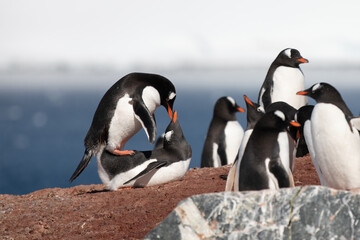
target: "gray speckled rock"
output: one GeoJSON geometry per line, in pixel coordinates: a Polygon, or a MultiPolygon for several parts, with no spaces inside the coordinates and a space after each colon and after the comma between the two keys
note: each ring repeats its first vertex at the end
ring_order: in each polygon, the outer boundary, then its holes
{"type": "Polygon", "coordinates": [[[263,239],[360,239],[360,192],[339,191],[319,186],[308,186],[285,189],[277,191],[267,190],[255,192],[247,192],[239,193],[229,192],[199,195],[193,196],[179,203],[176,209],[160,224],[146,235],[145,239],[263,239]]]}

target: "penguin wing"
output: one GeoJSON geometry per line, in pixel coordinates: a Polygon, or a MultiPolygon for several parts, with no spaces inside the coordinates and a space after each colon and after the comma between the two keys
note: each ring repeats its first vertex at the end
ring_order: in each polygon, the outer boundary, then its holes
{"type": "Polygon", "coordinates": [[[264,109],[271,104],[272,101],[271,98],[272,87],[269,83],[268,85],[266,79],[263,85],[260,90],[258,98],[258,104],[264,109]]]}
{"type": "Polygon", "coordinates": [[[217,152],[220,158],[221,165],[224,166],[222,165],[227,165],[228,160],[227,159],[226,149],[225,136],[224,134],[221,134],[219,141],[219,146],[217,150],[217,152]]]}
{"type": "Polygon", "coordinates": [[[236,173],[236,168],[238,159],[235,159],[235,160],[232,165],[227,176],[226,186],[225,187],[225,191],[232,191],[233,187],[234,188],[236,173]]]}
{"type": "Polygon", "coordinates": [[[153,116],[145,105],[143,101],[137,100],[133,100],[133,108],[135,115],[136,119],[140,122],[145,131],[150,142],[150,143],[154,143],[154,142],[156,138],[156,124],[155,120],[153,116]]]}
{"type": "Polygon", "coordinates": [[[158,169],[166,165],[167,165],[167,161],[155,161],[157,162],[152,162],[142,171],[134,177],[124,183],[124,185],[145,175],[154,169],[158,169]]]}
{"type": "Polygon", "coordinates": [[[285,169],[281,163],[280,157],[276,159],[271,159],[271,161],[269,163],[269,170],[276,178],[278,182],[279,187],[281,188],[285,188],[290,186],[290,182],[288,173],[285,169]]]}

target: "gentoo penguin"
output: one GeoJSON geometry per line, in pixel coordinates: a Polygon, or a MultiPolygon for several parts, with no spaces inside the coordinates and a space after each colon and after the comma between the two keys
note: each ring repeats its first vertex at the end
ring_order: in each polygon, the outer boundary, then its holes
{"type": "Polygon", "coordinates": [[[345,189],[360,188],[360,140],[358,128],[358,124],[359,118],[355,118],[345,103],[339,92],[332,86],[326,83],[317,83],[308,89],[299,92],[296,94],[312,97],[317,103],[314,108],[311,115],[311,132],[315,156],[315,160],[321,170],[319,178],[322,177],[326,186],[338,189],[345,189]]]}
{"type": "Polygon", "coordinates": [[[239,156],[232,165],[232,167],[231,167],[228,175],[226,184],[225,191],[231,191],[237,189],[238,191],[238,182],[234,180],[238,178],[239,170],[242,157],[248,140],[252,132],[254,127],[257,122],[264,114],[263,110],[261,109],[259,104],[253,102],[245,95],[244,94],[244,99],[246,104],[247,112],[247,124],[241,143],[239,152],[239,156]]]}
{"type": "MultiPolygon", "coordinates": [[[[285,144],[280,145],[279,150],[280,157],[285,168],[293,172],[294,168],[296,151],[296,137],[297,129],[291,125],[286,128],[287,131],[284,131],[279,134],[279,139],[278,141],[285,144]],[[281,138],[285,138],[282,141],[281,138]],[[286,143],[287,138],[287,145],[286,143]]],[[[275,102],[269,105],[264,111],[268,112],[276,110],[281,110],[286,116],[288,120],[294,120],[297,110],[285,102],[279,101],[280,102],[275,102]]],[[[292,175],[293,174],[289,173],[290,179],[292,182],[292,175]]]]}
{"type": "Polygon", "coordinates": [[[287,103],[297,109],[307,104],[307,99],[302,96],[297,96],[296,93],[304,88],[304,76],[298,64],[304,63],[308,63],[307,59],[303,58],[298,50],[290,48],[287,48],[280,52],[276,59],[272,63],[268,71],[259,93],[258,98],[258,103],[265,109],[269,105],[274,102],[283,101],[287,103]]]}
{"type": "Polygon", "coordinates": [[[100,177],[103,183],[111,190],[115,190],[119,188],[128,186],[141,187],[162,184],[171,181],[181,179],[185,174],[188,169],[192,155],[192,151],[191,147],[186,140],[184,136],[175,111],[174,115],[165,132],[163,146],[151,151],[137,151],[133,154],[123,155],[115,155],[103,148],[101,152],[97,155],[98,171],[100,177]]]}
{"type": "Polygon", "coordinates": [[[288,125],[299,126],[299,124],[293,121],[290,121],[281,110],[276,110],[274,111],[268,112],[257,122],[246,146],[240,165],[239,178],[235,180],[238,181],[239,191],[270,189],[277,189],[290,186],[288,172],[284,167],[280,159],[278,147],[282,144],[278,142],[279,133],[285,131],[288,125]]]}
{"type": "Polygon", "coordinates": [[[201,167],[221,167],[219,166],[230,164],[234,162],[238,155],[239,149],[244,132],[236,117],[236,111],[244,112],[243,108],[239,107],[233,98],[228,96],[226,97],[222,97],[218,99],[215,105],[213,115],[207,134],[202,153],[201,167]]]}
{"type": "Polygon", "coordinates": [[[160,75],[144,73],[130,73],[119,80],[107,91],[101,100],[94,115],[92,122],[84,141],[85,148],[85,152],[81,161],[70,179],[70,183],[85,169],[92,157],[98,153],[103,146],[106,150],[114,154],[125,154],[132,153],[132,151],[121,151],[124,147],[125,143],[143,127],[150,142],[153,143],[156,137],[156,125],[154,115],[155,109],[161,105],[169,110],[172,109],[176,94],[174,85],[166,78],[160,75]]]}
{"type": "Polygon", "coordinates": [[[322,172],[316,160],[316,158],[313,143],[311,129],[311,115],[314,108],[314,106],[312,105],[308,105],[301,107],[297,112],[294,119],[301,125],[298,129],[297,152],[296,154],[298,158],[304,156],[308,153],[310,153],[311,158],[320,180],[321,185],[326,185],[322,176],[322,172]]]}

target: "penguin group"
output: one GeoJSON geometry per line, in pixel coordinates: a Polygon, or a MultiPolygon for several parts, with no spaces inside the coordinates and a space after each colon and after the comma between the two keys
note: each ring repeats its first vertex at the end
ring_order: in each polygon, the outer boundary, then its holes
{"type": "MultiPolygon", "coordinates": [[[[236,113],[245,111],[231,96],[220,97],[215,104],[212,118],[204,142],[201,158],[201,167],[219,167],[225,165],[231,165],[226,182],[225,191],[243,191],[269,189],[276,189],[295,186],[293,176],[295,158],[310,155],[322,185],[338,189],[360,188],[360,117],[354,116],[337,90],[328,83],[318,83],[305,90],[305,78],[299,64],[309,63],[307,59],[302,57],[298,50],[291,48],[283,49],[271,64],[258,93],[257,103],[243,96],[246,107],[246,114],[247,125],[244,131],[237,119],[236,113]],[[316,101],[315,105],[308,105],[308,96],[316,101]]],[[[120,79],[105,93],[96,110],[90,127],[84,141],[85,151],[80,163],[71,177],[70,182],[76,179],[86,167],[93,156],[97,156],[98,173],[101,180],[108,189],[113,190],[124,187],[141,187],[162,184],[182,178],[188,169],[192,156],[192,150],[184,135],[179,123],[177,112],[173,110],[176,93],[175,87],[170,80],[160,75],[144,73],[131,73],[120,79]],[[131,150],[124,150],[126,142],[142,128],[145,132],[150,143],[155,143],[157,133],[154,112],[160,106],[165,107],[171,120],[163,135],[158,138],[155,146],[151,151],[131,150]]]]}

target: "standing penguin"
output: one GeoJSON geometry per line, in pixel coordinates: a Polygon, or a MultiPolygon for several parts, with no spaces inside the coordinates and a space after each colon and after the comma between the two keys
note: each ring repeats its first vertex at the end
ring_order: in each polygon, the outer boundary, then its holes
{"type": "Polygon", "coordinates": [[[219,166],[230,164],[234,162],[238,155],[239,149],[244,132],[235,115],[237,111],[244,112],[244,109],[238,106],[233,98],[229,97],[221,97],[215,104],[213,116],[207,134],[202,153],[201,167],[221,167],[219,166]]]}
{"type": "Polygon", "coordinates": [[[359,118],[355,118],[345,103],[339,92],[332,86],[326,83],[317,83],[308,89],[299,92],[296,94],[312,97],[317,103],[314,108],[311,115],[311,132],[315,156],[315,160],[321,170],[319,178],[322,177],[326,186],[338,189],[351,189],[360,187],[360,153],[359,118]]]}
{"type": "MultiPolygon", "coordinates": [[[[296,148],[296,144],[295,142],[296,138],[297,128],[291,125],[286,128],[286,131],[281,132],[279,135],[279,142],[284,143],[279,146],[279,152],[280,158],[285,168],[290,170],[289,176],[291,181],[293,181],[292,177],[292,173],[294,169],[295,162],[296,148]],[[280,140],[281,137],[284,140],[280,140]]],[[[275,102],[271,104],[266,108],[266,112],[268,112],[277,110],[281,110],[286,116],[290,120],[294,120],[297,110],[285,102],[279,101],[281,102],[275,102]]]]}
{"type": "Polygon", "coordinates": [[[229,171],[226,184],[225,191],[231,191],[234,189],[238,189],[238,182],[234,180],[239,178],[238,177],[239,171],[241,161],[246,145],[255,125],[260,118],[264,115],[264,113],[260,107],[260,105],[251,101],[246,95],[244,95],[244,99],[246,104],[247,110],[247,126],[244,133],[241,143],[239,152],[239,156],[235,161],[229,171]]]}
{"type": "Polygon", "coordinates": [[[98,153],[101,148],[105,147],[107,151],[117,155],[133,153],[132,151],[122,151],[126,142],[142,128],[144,129],[151,144],[154,142],[156,137],[156,125],[154,115],[155,109],[161,105],[168,109],[172,109],[176,94],[174,85],[166,78],[160,75],[143,73],[132,73],[123,77],[110,88],[105,94],[101,100],[94,115],[92,122],[84,141],[85,148],[85,152],[81,161],[70,179],[71,183],[83,171],[90,161],[92,157],[98,153]]]}
{"type": "Polygon", "coordinates": [[[238,181],[239,191],[270,189],[276,189],[290,186],[288,172],[284,167],[281,161],[278,148],[282,143],[278,142],[279,133],[285,131],[288,125],[299,126],[299,124],[293,121],[290,121],[283,112],[279,110],[274,110],[276,111],[267,112],[257,123],[249,139],[241,161],[239,175],[238,181]]]}
{"type": "Polygon", "coordinates": [[[133,154],[123,155],[115,155],[103,148],[97,156],[98,170],[99,175],[103,183],[111,190],[115,190],[119,188],[128,186],[141,187],[161,184],[180,179],[183,177],[188,169],[192,155],[192,151],[191,147],[186,140],[184,136],[175,112],[165,132],[162,146],[159,146],[152,151],[137,151],[133,154]]]}
{"type": "Polygon", "coordinates": [[[307,59],[303,58],[298,50],[290,48],[287,48],[280,52],[276,59],[272,63],[268,71],[265,79],[259,92],[258,99],[258,103],[265,109],[269,105],[274,102],[283,101],[287,103],[297,109],[307,104],[307,99],[302,96],[297,96],[296,93],[304,88],[304,76],[298,64],[304,63],[308,63],[307,59]]]}

